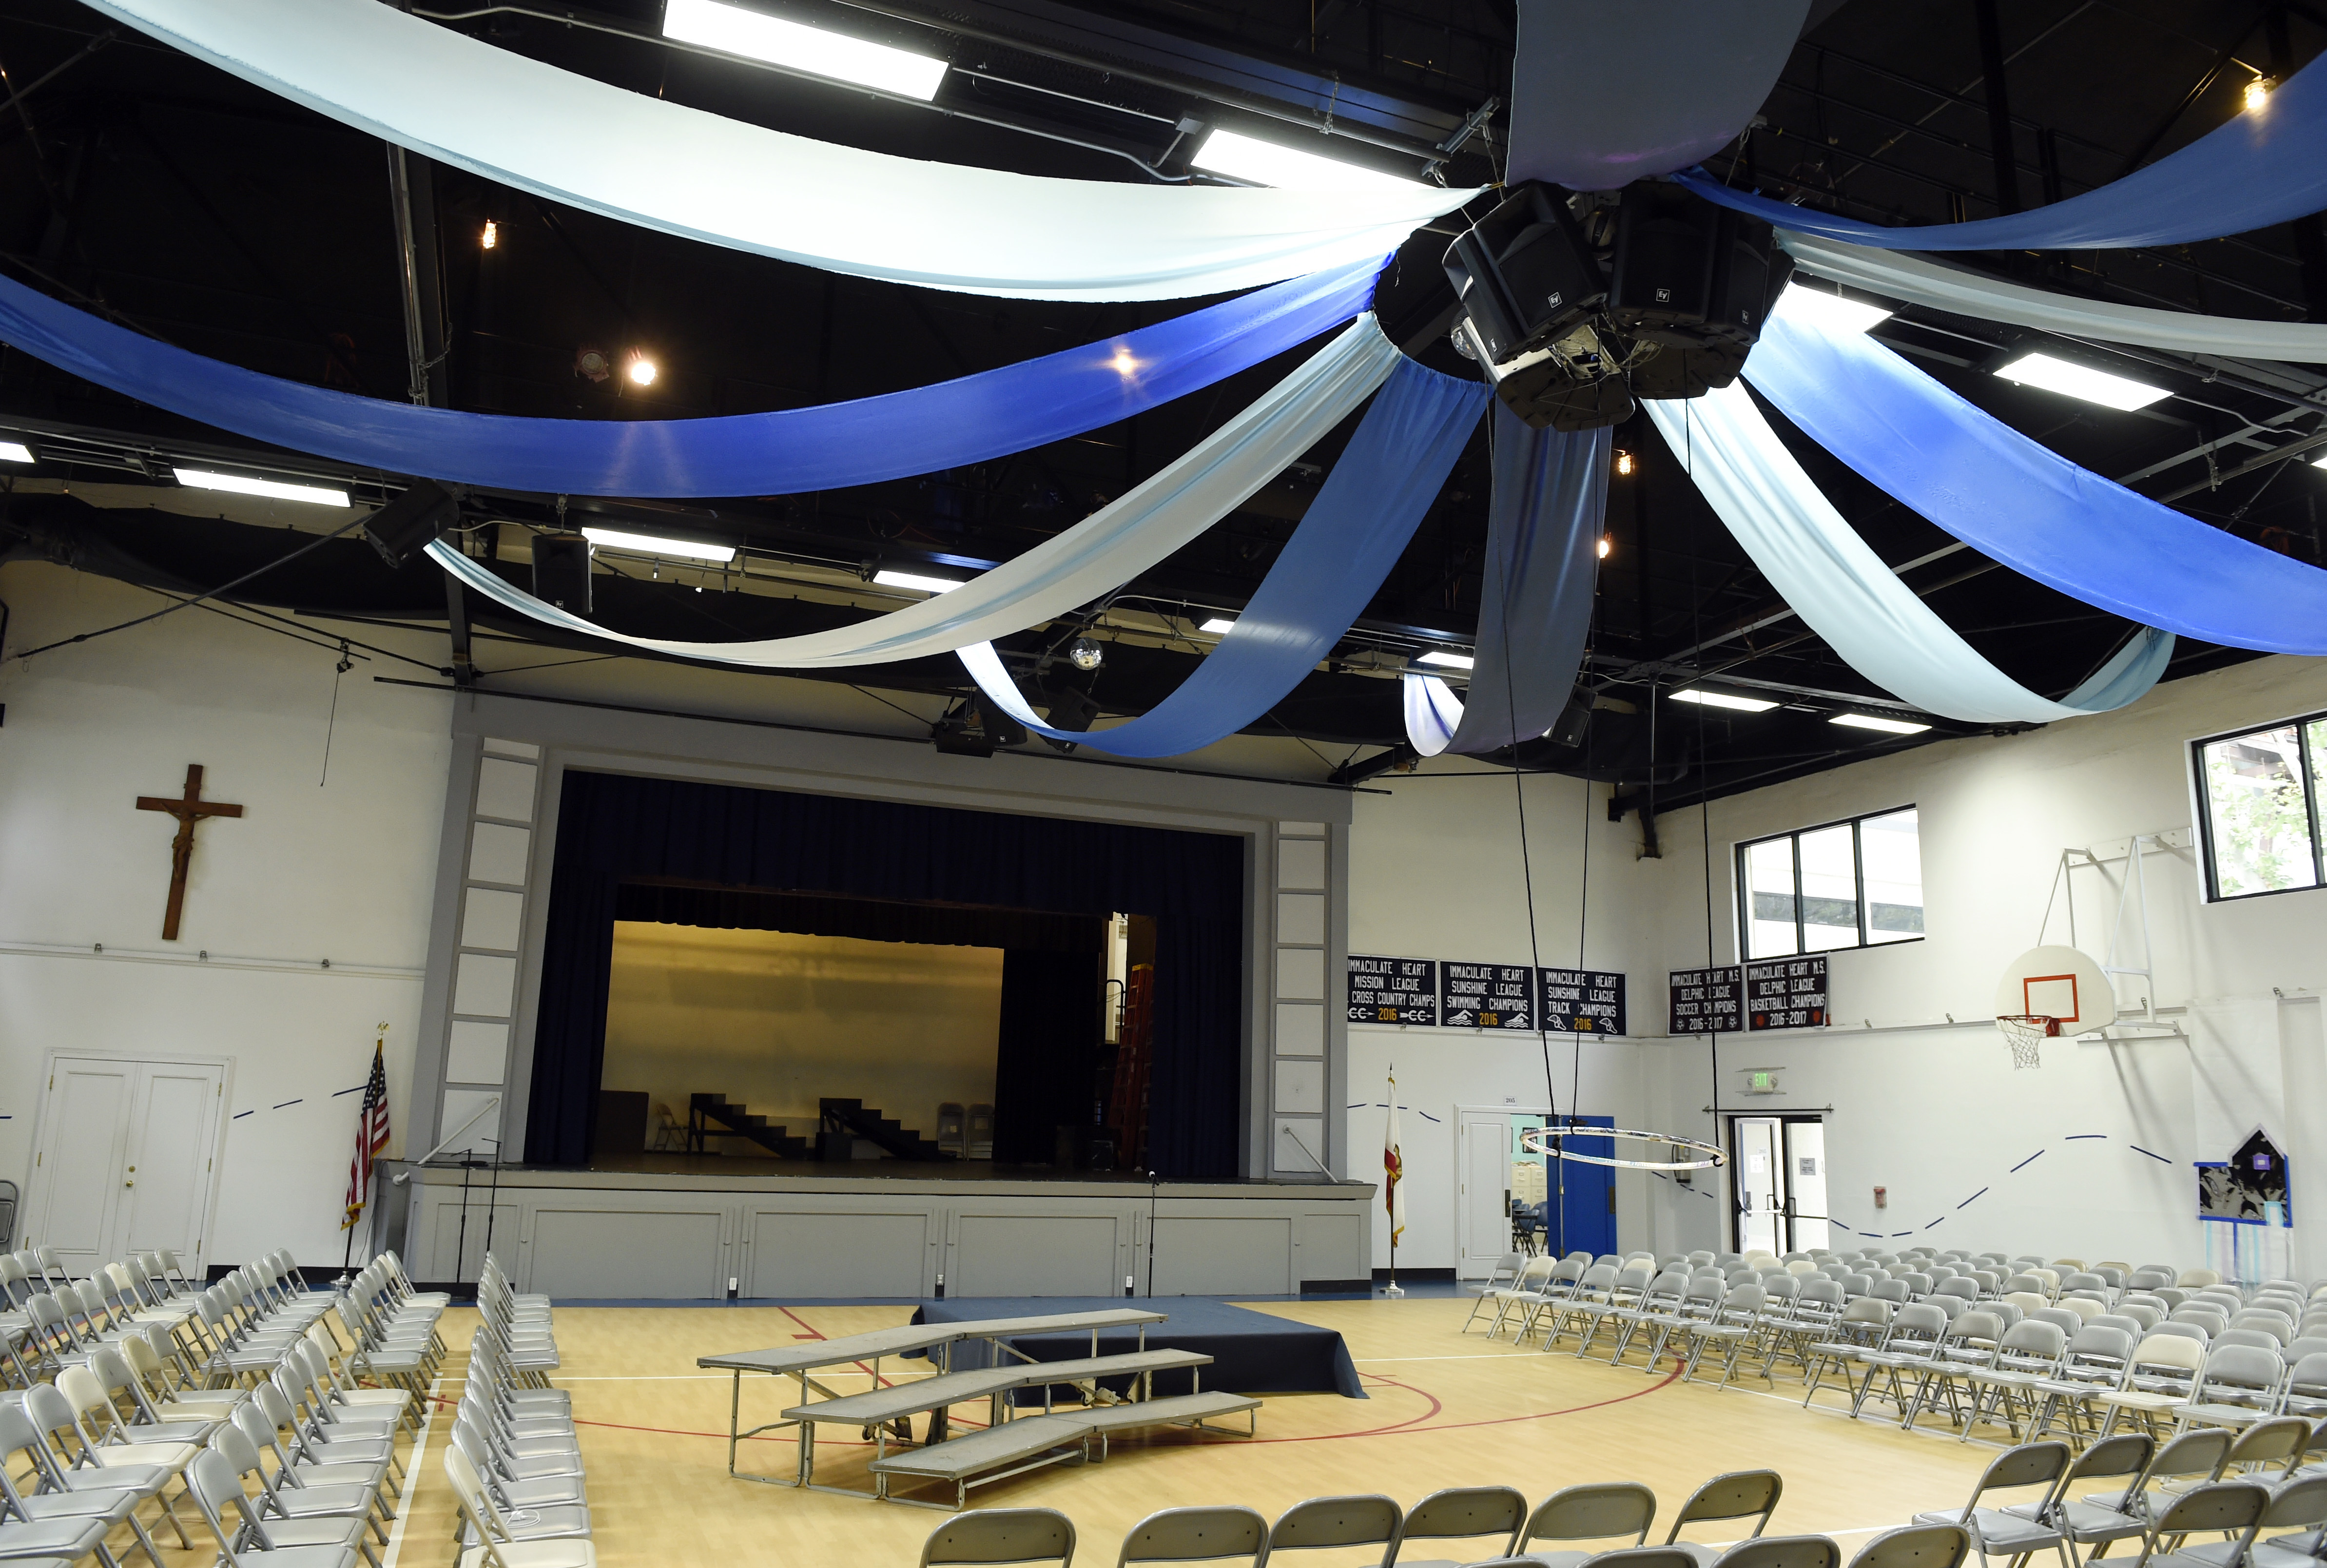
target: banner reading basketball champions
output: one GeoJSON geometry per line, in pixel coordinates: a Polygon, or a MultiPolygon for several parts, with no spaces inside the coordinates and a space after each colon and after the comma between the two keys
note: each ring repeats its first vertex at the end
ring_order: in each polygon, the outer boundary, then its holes
{"type": "Polygon", "coordinates": [[[1669,972],[1668,1033],[1681,1035],[1823,1027],[1828,1022],[1828,956],[1817,954],[1733,966],[1669,972]]]}

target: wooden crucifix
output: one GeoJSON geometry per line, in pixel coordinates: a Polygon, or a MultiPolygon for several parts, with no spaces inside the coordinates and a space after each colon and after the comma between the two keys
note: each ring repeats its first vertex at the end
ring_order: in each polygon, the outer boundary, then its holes
{"type": "Polygon", "coordinates": [[[180,826],[172,842],[173,864],[162,936],[164,940],[178,940],[186,883],[196,826],[201,819],[210,817],[239,817],[245,809],[241,805],[204,801],[200,798],[204,771],[201,764],[188,764],[182,798],[139,797],[136,808],[166,813],[177,818],[180,826]]]}

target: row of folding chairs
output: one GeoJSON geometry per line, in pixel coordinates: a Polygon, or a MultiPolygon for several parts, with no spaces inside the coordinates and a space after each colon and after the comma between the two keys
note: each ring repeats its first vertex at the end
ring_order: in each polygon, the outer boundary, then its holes
{"type": "Polygon", "coordinates": [[[444,1456],[445,1473],[454,1493],[460,1568],[594,1568],[595,1560],[583,1461],[568,1393],[547,1386],[547,1373],[558,1364],[548,1298],[515,1293],[496,1257],[487,1253],[478,1282],[479,1324],[472,1338],[465,1380],[444,1456]]]}

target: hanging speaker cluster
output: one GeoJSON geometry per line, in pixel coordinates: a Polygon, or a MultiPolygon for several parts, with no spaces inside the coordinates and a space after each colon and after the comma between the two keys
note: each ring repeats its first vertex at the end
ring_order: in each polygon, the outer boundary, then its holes
{"type": "Polygon", "coordinates": [[[1449,247],[1444,266],[1463,310],[1453,331],[1455,349],[1484,366],[1499,397],[1532,426],[1579,431],[1616,424],[1631,415],[1637,398],[1688,398],[1734,382],[1791,266],[1766,223],[1715,205],[1672,183],[1639,182],[1617,193],[1583,195],[1540,181],[1523,183],[1449,247]]]}

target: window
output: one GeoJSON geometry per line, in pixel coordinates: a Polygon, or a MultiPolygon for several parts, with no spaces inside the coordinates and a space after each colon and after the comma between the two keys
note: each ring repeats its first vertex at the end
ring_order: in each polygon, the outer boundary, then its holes
{"type": "Polygon", "coordinates": [[[2220,901],[2320,886],[2319,776],[2327,767],[2327,715],[2313,715],[2248,733],[2194,742],[2193,752],[2204,808],[2201,811],[2210,899],[2220,901]]]}
{"type": "MultiPolygon", "coordinates": [[[[1740,920],[1747,957],[1752,960],[1916,939],[1924,934],[1917,808],[1911,807],[1739,845],[1740,920]]],[[[2327,729],[2318,743],[2327,748],[2327,729]]]]}

